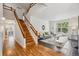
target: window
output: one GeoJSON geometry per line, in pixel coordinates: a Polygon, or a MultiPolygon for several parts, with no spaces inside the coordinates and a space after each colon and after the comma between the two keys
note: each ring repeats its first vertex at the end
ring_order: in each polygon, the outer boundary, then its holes
{"type": "Polygon", "coordinates": [[[57,26],[57,32],[62,32],[67,33],[68,31],[68,27],[69,23],[68,22],[64,22],[62,23],[58,23],[57,26]]]}

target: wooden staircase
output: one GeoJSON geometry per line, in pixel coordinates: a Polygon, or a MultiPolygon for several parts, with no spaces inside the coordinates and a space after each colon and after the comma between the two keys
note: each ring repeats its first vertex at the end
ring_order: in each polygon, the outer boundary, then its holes
{"type": "MultiPolygon", "coordinates": [[[[19,19],[18,15],[17,14],[15,9],[11,7],[4,5],[3,6],[4,10],[5,9],[13,12],[18,24],[18,26],[19,26],[23,36],[26,41],[26,45],[28,46],[28,44],[31,45],[35,45],[34,39],[31,35],[31,34],[28,29],[24,21],[22,20],[24,19],[19,19]]],[[[30,27],[37,37],[38,36],[39,36],[38,30],[37,32],[36,30],[30,22],[26,17],[27,16],[24,16],[26,21],[29,23],[30,27]]]]}
{"type": "MultiPolygon", "coordinates": [[[[37,44],[34,42],[34,38],[32,37],[30,31],[29,33],[30,29],[29,31],[25,23],[21,18],[20,20],[16,13],[14,10],[14,14],[20,28],[24,38],[26,39],[26,46],[35,46],[37,44]]],[[[30,27],[37,37],[38,37],[40,33],[37,33],[39,32],[35,30],[35,29],[27,18],[24,16],[27,22],[29,23],[30,27]]]]}
{"type": "Polygon", "coordinates": [[[22,31],[25,39],[26,39],[26,43],[30,43],[34,42],[34,41],[28,29],[23,20],[19,20],[19,21],[21,28],[22,31]]]}

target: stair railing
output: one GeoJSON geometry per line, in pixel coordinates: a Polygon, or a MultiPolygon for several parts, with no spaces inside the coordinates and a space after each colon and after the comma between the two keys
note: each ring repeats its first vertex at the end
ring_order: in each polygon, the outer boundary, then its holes
{"type": "Polygon", "coordinates": [[[27,18],[25,15],[23,15],[25,19],[25,21],[27,21],[30,26],[30,27],[35,34],[35,35],[39,37],[40,34],[34,27],[31,23],[27,18]]]}
{"type": "Polygon", "coordinates": [[[5,9],[11,11],[15,11],[15,9],[13,9],[13,8],[3,4],[3,9],[5,9]]]}

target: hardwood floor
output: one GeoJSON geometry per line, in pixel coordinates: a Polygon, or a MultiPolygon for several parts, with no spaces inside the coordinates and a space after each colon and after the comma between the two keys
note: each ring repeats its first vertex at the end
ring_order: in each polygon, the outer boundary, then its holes
{"type": "Polygon", "coordinates": [[[4,47],[3,56],[62,56],[64,54],[57,52],[56,52],[52,49],[46,47],[40,44],[38,46],[32,45],[27,44],[26,48],[23,49],[16,41],[15,44],[15,48],[14,49],[10,49],[6,47],[7,43],[7,41],[4,42],[4,47]]]}
{"type": "Polygon", "coordinates": [[[28,29],[24,23],[24,21],[20,20],[18,20],[19,25],[23,34],[27,41],[26,42],[26,48],[22,48],[16,41],[14,47],[15,48],[8,48],[7,46],[7,42],[8,44],[7,40],[4,41],[3,54],[3,56],[62,56],[64,54],[57,52],[56,52],[52,49],[46,47],[40,44],[37,46],[36,45],[28,29]]]}

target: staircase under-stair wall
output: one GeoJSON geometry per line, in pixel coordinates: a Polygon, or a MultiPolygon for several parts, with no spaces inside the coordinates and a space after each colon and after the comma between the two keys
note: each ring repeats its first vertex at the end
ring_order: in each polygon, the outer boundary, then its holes
{"type": "Polygon", "coordinates": [[[15,19],[15,23],[16,27],[15,25],[15,31],[16,41],[20,46],[24,48],[26,45],[26,41],[22,34],[22,33],[19,26],[18,25],[17,21],[15,19]]]}

